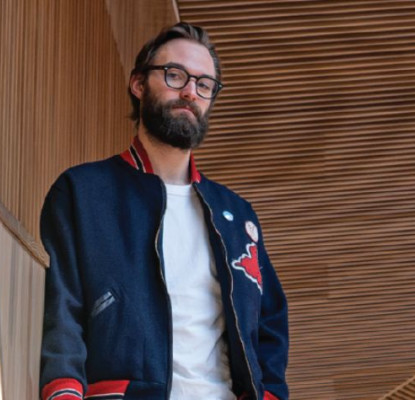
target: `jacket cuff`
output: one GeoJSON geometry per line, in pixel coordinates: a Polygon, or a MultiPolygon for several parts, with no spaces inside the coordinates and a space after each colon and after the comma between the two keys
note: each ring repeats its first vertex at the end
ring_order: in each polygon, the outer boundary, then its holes
{"type": "MultiPolygon", "coordinates": [[[[265,391],[263,400],[279,400],[278,398],[269,392],[265,391]]],[[[245,393],[238,397],[238,400],[248,400],[249,396],[245,393]]]]}
{"type": "Polygon", "coordinates": [[[264,400],[279,400],[278,398],[271,393],[267,391],[265,391],[264,396],[264,400]]]}
{"type": "Polygon", "coordinates": [[[111,398],[118,398],[125,395],[128,386],[130,382],[129,380],[108,380],[106,381],[100,381],[96,383],[88,385],[87,392],[85,398],[94,397],[99,396],[100,398],[106,396],[110,399],[111,398]]]}
{"type": "Polygon", "coordinates": [[[42,400],[78,400],[83,399],[83,389],[82,384],[78,381],[74,379],[68,378],[59,378],[61,379],[56,379],[45,385],[42,390],[41,396],[42,400]]]}

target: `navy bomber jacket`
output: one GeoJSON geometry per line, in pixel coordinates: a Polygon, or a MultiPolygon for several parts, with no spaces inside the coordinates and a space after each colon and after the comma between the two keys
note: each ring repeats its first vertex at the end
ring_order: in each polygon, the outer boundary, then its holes
{"type": "MultiPolygon", "coordinates": [[[[74,400],[79,399],[168,400],[170,392],[172,375],[172,327],[171,306],[163,274],[162,223],[166,202],[165,187],[160,178],[154,174],[144,149],[136,137],[130,148],[120,155],[108,159],[71,168],[62,174],[53,185],[46,198],[41,217],[41,234],[44,245],[50,256],[50,266],[46,275],[45,309],[40,382],[42,399],[74,400]]],[[[233,391],[239,399],[250,400],[274,399],[288,400],[288,390],[285,378],[288,348],[287,304],[282,288],[266,253],[258,220],[250,204],[225,187],[214,182],[199,174],[192,157],[190,167],[191,180],[203,207],[222,292],[233,391]]]]}

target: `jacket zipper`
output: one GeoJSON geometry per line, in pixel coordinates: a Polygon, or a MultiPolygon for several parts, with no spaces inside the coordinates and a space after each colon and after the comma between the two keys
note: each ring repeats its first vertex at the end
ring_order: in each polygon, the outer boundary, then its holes
{"type": "Polygon", "coordinates": [[[166,190],[163,182],[160,180],[163,202],[161,213],[161,218],[160,223],[158,229],[156,233],[155,242],[155,248],[159,262],[159,273],[164,286],[166,298],[167,298],[168,308],[169,332],[168,339],[169,343],[168,366],[168,371],[167,394],[166,399],[170,398],[171,389],[172,385],[172,309],[170,297],[167,288],[165,277],[163,272],[162,259],[158,248],[160,232],[162,227],[163,222],[166,209],[166,190]]]}
{"type": "Polygon", "coordinates": [[[225,245],[221,234],[216,227],[213,220],[213,214],[212,210],[207,202],[195,184],[193,186],[208,209],[210,214],[211,223],[216,233],[220,239],[221,246],[224,253],[225,261],[227,268],[229,273],[231,286],[229,296],[232,309],[236,323],[236,327],[238,334],[238,338],[242,346],[245,361],[250,377],[252,387],[255,393],[255,396],[257,400],[259,399],[257,388],[255,386],[253,379],[252,371],[249,362],[247,358],[246,353],[245,345],[242,339],[240,330],[238,317],[235,309],[232,295],[233,293],[233,284],[232,273],[228,261],[227,253],[225,245]]]}

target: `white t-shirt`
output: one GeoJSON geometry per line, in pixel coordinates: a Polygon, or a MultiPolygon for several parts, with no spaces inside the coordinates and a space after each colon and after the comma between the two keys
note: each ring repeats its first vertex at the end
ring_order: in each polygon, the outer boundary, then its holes
{"type": "Polygon", "coordinates": [[[163,250],[166,282],[171,301],[173,322],[173,375],[171,400],[192,400],[196,399],[213,400],[232,400],[237,399],[231,390],[231,380],[227,347],[223,337],[225,326],[221,296],[221,292],[202,208],[196,193],[191,185],[166,185],[167,193],[167,206],[163,224],[163,250]]]}

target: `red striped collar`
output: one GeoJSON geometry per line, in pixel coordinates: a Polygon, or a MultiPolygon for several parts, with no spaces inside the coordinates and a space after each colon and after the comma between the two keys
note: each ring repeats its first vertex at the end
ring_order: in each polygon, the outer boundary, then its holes
{"type": "MultiPolygon", "coordinates": [[[[154,174],[154,171],[147,153],[144,147],[138,137],[138,134],[134,138],[132,143],[129,148],[119,155],[134,168],[141,171],[145,173],[149,173],[154,174]]],[[[190,158],[189,170],[191,183],[200,183],[201,179],[200,174],[197,169],[194,158],[193,153],[191,153],[190,158]]]]}

